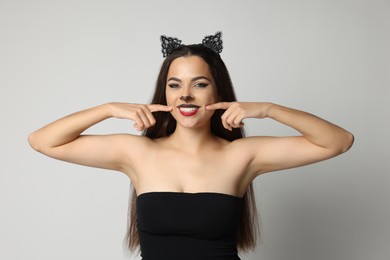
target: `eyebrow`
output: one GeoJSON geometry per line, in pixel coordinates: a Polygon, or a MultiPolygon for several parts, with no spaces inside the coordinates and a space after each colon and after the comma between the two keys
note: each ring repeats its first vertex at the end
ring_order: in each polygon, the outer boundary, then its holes
{"type": "MultiPolygon", "coordinates": [[[[204,76],[198,76],[193,78],[192,77],[191,82],[192,82],[202,79],[208,80],[210,82],[212,81],[208,78],[204,76]]],[[[174,77],[172,77],[167,80],[169,81],[173,80],[172,81],[182,82],[182,80],[178,78],[174,77]]]]}

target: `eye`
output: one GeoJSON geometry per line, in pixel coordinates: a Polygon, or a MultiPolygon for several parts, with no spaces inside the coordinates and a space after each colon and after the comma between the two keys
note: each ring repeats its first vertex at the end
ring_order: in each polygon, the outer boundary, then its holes
{"type": "Polygon", "coordinates": [[[175,83],[171,83],[167,85],[171,88],[178,88],[179,86],[180,85],[175,83]]]}
{"type": "Polygon", "coordinates": [[[200,82],[200,83],[195,84],[196,87],[203,88],[207,87],[209,84],[208,83],[204,83],[200,82]]]}

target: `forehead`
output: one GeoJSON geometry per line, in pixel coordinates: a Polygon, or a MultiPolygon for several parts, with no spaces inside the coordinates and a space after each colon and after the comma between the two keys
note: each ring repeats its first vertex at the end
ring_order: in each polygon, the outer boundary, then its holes
{"type": "Polygon", "coordinates": [[[212,78],[209,68],[208,64],[200,57],[198,56],[183,56],[185,57],[180,57],[175,59],[171,64],[168,71],[168,78],[173,77],[190,77],[205,76],[209,78],[212,78]]]}

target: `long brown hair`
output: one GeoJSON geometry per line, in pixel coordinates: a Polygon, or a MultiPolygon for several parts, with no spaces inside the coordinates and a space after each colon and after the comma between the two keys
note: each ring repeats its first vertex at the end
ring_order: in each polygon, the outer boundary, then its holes
{"type": "MultiPolygon", "coordinates": [[[[229,102],[236,101],[236,99],[232,83],[227,69],[219,54],[215,53],[211,50],[201,44],[194,45],[183,45],[170,54],[164,61],[157,79],[154,95],[151,103],[167,105],[165,89],[168,71],[172,61],[179,57],[188,56],[200,56],[208,65],[217,87],[218,102],[229,102]]],[[[243,197],[243,204],[237,237],[238,249],[245,251],[252,249],[255,247],[259,229],[257,212],[255,198],[252,184],[251,183],[243,197]]],[[[174,132],[176,127],[176,121],[170,113],[160,112],[153,113],[157,123],[142,133],[148,137],[153,139],[168,136],[174,132]]],[[[136,198],[137,196],[133,187],[132,189],[129,208],[128,227],[128,231],[125,238],[125,243],[128,248],[133,251],[139,246],[139,236],[137,228],[136,198]]],[[[232,132],[224,128],[222,124],[221,117],[225,110],[216,110],[211,119],[211,130],[213,134],[226,140],[231,141],[244,137],[244,131],[240,128],[234,128],[232,132]]]]}

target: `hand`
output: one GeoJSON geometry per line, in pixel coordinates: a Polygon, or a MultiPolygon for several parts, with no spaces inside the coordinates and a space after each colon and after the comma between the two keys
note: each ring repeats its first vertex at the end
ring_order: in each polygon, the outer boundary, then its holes
{"type": "Polygon", "coordinates": [[[110,103],[111,107],[111,113],[113,117],[118,118],[125,119],[129,119],[135,122],[134,127],[136,130],[141,131],[154,125],[156,121],[152,113],[160,111],[165,112],[170,112],[173,107],[164,105],[156,104],[150,104],[146,105],[142,104],[115,103],[114,103],[110,103]]]}
{"type": "Polygon", "coordinates": [[[269,103],[257,102],[221,102],[206,106],[206,110],[211,110],[224,109],[226,110],[221,117],[223,126],[230,131],[234,128],[239,128],[244,126],[243,119],[248,118],[263,118],[267,117],[267,115],[270,105],[269,103]]]}

